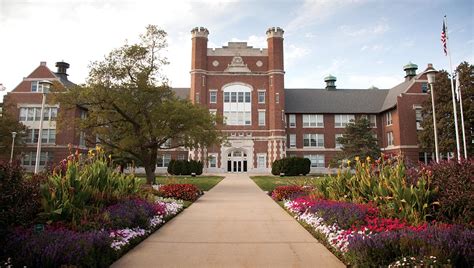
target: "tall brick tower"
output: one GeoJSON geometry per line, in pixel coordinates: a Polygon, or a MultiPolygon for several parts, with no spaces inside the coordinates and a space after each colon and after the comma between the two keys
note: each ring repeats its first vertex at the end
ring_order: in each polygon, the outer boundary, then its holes
{"type": "Polygon", "coordinates": [[[207,44],[209,32],[206,28],[198,27],[191,30],[192,38],[192,53],[190,100],[208,108],[210,112],[224,117],[226,123],[220,128],[228,137],[227,143],[211,148],[202,148],[190,152],[190,158],[203,161],[207,167],[207,172],[268,172],[274,160],[284,157],[286,152],[285,145],[286,139],[284,109],[285,105],[284,92],[283,37],[283,29],[276,27],[270,28],[267,32],[268,48],[254,48],[245,42],[229,42],[227,46],[219,48],[208,48],[207,44]]]}
{"type": "Polygon", "coordinates": [[[199,103],[206,104],[206,80],[207,58],[207,48],[208,36],[209,32],[206,28],[202,27],[196,27],[191,30],[192,38],[192,51],[191,74],[191,85],[190,98],[193,103],[199,103]]]}

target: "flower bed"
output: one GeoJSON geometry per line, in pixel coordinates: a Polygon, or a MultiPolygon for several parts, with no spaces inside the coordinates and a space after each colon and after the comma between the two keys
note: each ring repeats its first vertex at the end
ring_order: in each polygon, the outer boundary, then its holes
{"type": "Polygon", "coordinates": [[[400,219],[381,218],[378,210],[370,205],[353,204],[345,202],[304,197],[291,200],[284,201],[284,207],[295,215],[295,218],[307,224],[326,239],[328,244],[343,255],[344,259],[352,265],[361,266],[385,266],[398,261],[403,257],[412,257],[414,261],[421,260],[434,256],[438,263],[453,264],[457,267],[471,266],[474,262],[474,254],[472,250],[474,246],[474,230],[459,225],[437,224],[430,225],[426,223],[416,226],[410,225],[400,219]]]}
{"type": "Polygon", "coordinates": [[[163,185],[159,187],[159,195],[163,197],[174,198],[187,201],[192,201],[192,202],[198,199],[199,195],[201,194],[200,191],[195,185],[191,184],[166,184],[168,185],[163,185]]]}
{"type": "Polygon", "coordinates": [[[113,220],[109,221],[109,228],[98,231],[75,231],[62,227],[48,226],[44,231],[36,232],[29,228],[18,228],[11,234],[7,245],[10,249],[10,261],[14,266],[45,267],[58,267],[62,265],[75,265],[85,267],[101,267],[110,265],[113,261],[124,253],[132,246],[139,242],[163,225],[166,221],[174,216],[183,209],[183,202],[170,199],[164,200],[160,198],[153,203],[135,199],[116,204],[105,209],[103,216],[109,219],[122,216],[122,221],[117,222],[113,220]],[[139,217],[146,215],[146,225],[139,217]]]}

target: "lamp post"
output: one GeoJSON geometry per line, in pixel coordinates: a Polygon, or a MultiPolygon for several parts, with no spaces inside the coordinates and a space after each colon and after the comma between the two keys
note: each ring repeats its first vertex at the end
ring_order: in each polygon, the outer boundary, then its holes
{"type": "Polygon", "coordinates": [[[434,96],[434,86],[435,78],[437,71],[433,68],[432,64],[428,64],[428,68],[425,72],[427,76],[429,85],[430,85],[430,90],[432,103],[433,117],[434,138],[435,140],[435,158],[437,163],[439,163],[439,159],[438,140],[437,134],[436,117],[435,111],[434,96]]]}
{"type": "Polygon", "coordinates": [[[12,144],[11,149],[10,164],[11,164],[13,160],[14,148],[15,138],[17,133],[15,132],[11,132],[12,136],[12,144]]]}
{"type": "Polygon", "coordinates": [[[40,123],[38,135],[37,148],[35,166],[34,172],[36,175],[39,171],[40,157],[41,154],[42,136],[43,125],[44,109],[46,98],[45,86],[50,87],[53,83],[47,80],[43,80],[38,82],[38,89],[41,85],[42,93],[42,102],[40,116],[40,123]]]}

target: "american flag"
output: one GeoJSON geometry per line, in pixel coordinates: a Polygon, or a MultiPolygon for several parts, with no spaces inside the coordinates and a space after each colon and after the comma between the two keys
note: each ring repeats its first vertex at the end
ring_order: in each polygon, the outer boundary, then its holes
{"type": "Polygon", "coordinates": [[[441,34],[441,41],[442,43],[445,56],[447,56],[447,36],[445,23],[443,20],[443,26],[441,34]]]}

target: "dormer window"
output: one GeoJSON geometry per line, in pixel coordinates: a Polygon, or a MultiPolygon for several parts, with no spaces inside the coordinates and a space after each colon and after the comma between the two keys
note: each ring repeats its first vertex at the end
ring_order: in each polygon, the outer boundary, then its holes
{"type": "Polygon", "coordinates": [[[46,83],[40,84],[39,82],[41,81],[32,81],[31,84],[31,92],[48,93],[50,88],[50,85],[46,83]]]}

